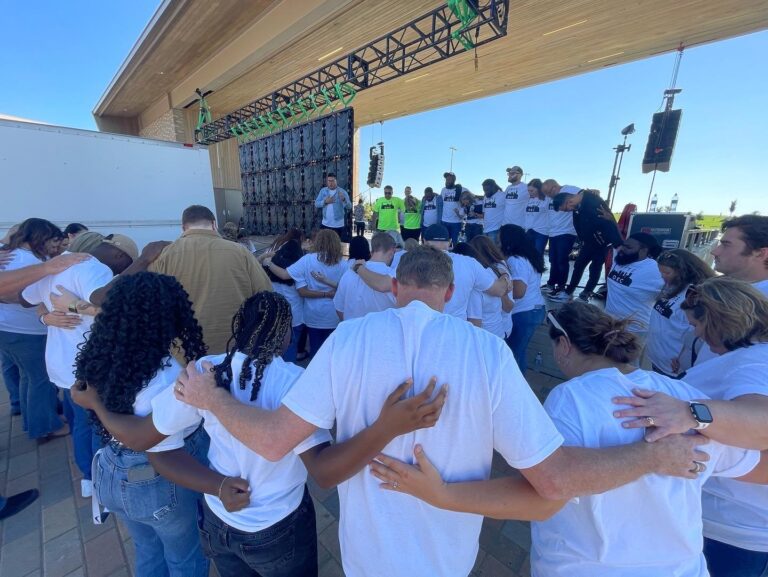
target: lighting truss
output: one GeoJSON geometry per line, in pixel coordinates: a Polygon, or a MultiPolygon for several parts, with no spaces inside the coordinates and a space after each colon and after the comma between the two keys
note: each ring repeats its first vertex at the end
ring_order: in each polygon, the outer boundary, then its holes
{"type": "Polygon", "coordinates": [[[304,120],[314,112],[325,113],[340,104],[347,105],[358,91],[382,84],[505,36],[507,31],[509,0],[455,0],[430,12],[281,88],[194,131],[196,140],[200,144],[211,144],[241,135],[243,131],[261,124],[284,126],[286,119],[304,120]],[[457,14],[455,8],[456,3],[464,3],[475,16],[470,20],[466,14],[457,14]]]}

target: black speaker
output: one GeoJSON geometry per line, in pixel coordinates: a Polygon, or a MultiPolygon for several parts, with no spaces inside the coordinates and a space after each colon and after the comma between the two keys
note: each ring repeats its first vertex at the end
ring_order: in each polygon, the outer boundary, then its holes
{"type": "Polygon", "coordinates": [[[654,114],[641,169],[644,174],[656,170],[664,172],[668,172],[670,168],[672,155],[682,115],[682,109],[677,109],[654,114]]]}

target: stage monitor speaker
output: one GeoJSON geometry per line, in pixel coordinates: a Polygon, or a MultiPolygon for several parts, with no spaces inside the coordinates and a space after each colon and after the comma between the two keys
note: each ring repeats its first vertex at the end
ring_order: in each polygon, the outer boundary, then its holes
{"type": "Polygon", "coordinates": [[[677,109],[654,114],[651,128],[642,164],[642,170],[644,174],[656,170],[664,172],[668,172],[670,168],[672,155],[682,115],[682,109],[677,109]]]}

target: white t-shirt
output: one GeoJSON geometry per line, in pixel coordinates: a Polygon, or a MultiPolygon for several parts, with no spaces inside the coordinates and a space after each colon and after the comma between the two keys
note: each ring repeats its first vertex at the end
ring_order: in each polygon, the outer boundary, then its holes
{"type": "MultiPolygon", "coordinates": [[[[345,441],[376,421],[386,397],[407,378],[413,377],[414,386],[406,395],[417,395],[435,375],[439,384],[450,383],[450,397],[436,426],[397,437],[382,450],[384,454],[413,463],[413,446],[419,442],[447,482],[489,478],[494,448],[514,467],[522,469],[537,465],[560,446],[562,439],[518,370],[510,350],[502,340],[466,322],[431,309],[417,300],[402,308],[392,309],[340,324],[318,352],[304,374],[282,401],[294,414],[323,429],[337,424],[337,441],[345,441]]],[[[339,485],[341,518],[339,532],[344,573],[349,577],[467,577],[477,556],[482,516],[436,509],[405,494],[380,490],[378,480],[365,470],[339,485]]]]}
{"type": "Polygon", "coordinates": [[[518,280],[524,282],[527,286],[525,294],[522,298],[516,300],[512,311],[512,315],[532,310],[537,307],[544,306],[545,302],[541,292],[541,274],[536,271],[533,266],[527,258],[518,256],[514,256],[507,259],[507,263],[511,272],[511,278],[513,281],[518,280]]]}
{"type": "Polygon", "coordinates": [[[497,278],[491,270],[485,268],[474,258],[454,253],[448,252],[448,256],[452,259],[454,276],[454,291],[452,297],[446,304],[444,313],[466,320],[469,303],[472,290],[483,292],[487,290],[493,285],[497,278]]]}
{"type": "Polygon", "coordinates": [[[504,191],[498,191],[490,197],[483,196],[483,208],[484,230],[485,233],[497,231],[504,223],[506,207],[506,196],[504,191]]]}
{"type": "MultiPolygon", "coordinates": [[[[455,187],[451,188],[447,188],[443,187],[440,193],[443,199],[443,206],[442,221],[448,223],[461,223],[461,218],[455,214],[455,209],[459,209],[461,194],[456,191],[455,187]]],[[[462,187],[462,193],[468,190],[462,187]]]]}
{"type": "MultiPolygon", "coordinates": [[[[49,311],[54,309],[50,299],[50,293],[59,294],[58,286],[62,286],[83,300],[89,301],[93,292],[107,285],[113,278],[112,270],[95,258],[91,258],[55,275],[46,277],[24,289],[22,297],[31,304],[43,303],[49,311]]],[[[48,328],[45,357],[48,374],[51,382],[64,389],[70,389],[74,381],[74,365],[79,345],[84,342],[95,318],[89,315],[81,315],[81,324],[71,329],[63,329],[52,326],[48,328]]]]}
{"type": "MultiPolygon", "coordinates": [[[[395,306],[395,298],[391,292],[380,292],[370,288],[353,270],[349,270],[341,277],[333,302],[336,310],[342,313],[344,320],[362,317],[371,312],[378,312],[395,306]]],[[[364,266],[373,272],[384,275],[390,275],[391,269],[385,263],[368,261],[364,266]]]]}
{"type": "Polygon", "coordinates": [[[402,257],[407,251],[399,249],[394,253],[392,262],[390,266],[390,273],[392,277],[395,277],[396,275],[397,268],[402,257]]]}
{"type": "MultiPolygon", "coordinates": [[[[555,211],[551,199],[548,205],[549,209],[549,236],[554,237],[567,234],[576,236],[576,231],[573,222],[573,212],[555,211]]],[[[561,193],[576,194],[582,189],[578,187],[567,185],[563,185],[560,190],[561,193]]]]}
{"type": "MultiPolygon", "coordinates": [[[[43,335],[47,334],[47,328],[39,322],[39,316],[35,308],[26,308],[18,304],[0,303],[0,331],[19,334],[34,335],[43,335]]],[[[6,271],[15,270],[42,263],[31,251],[21,248],[17,248],[10,253],[13,258],[5,267],[6,271]]],[[[31,301],[26,301],[32,304],[38,304],[31,301]]]]}
{"type": "Polygon", "coordinates": [[[628,329],[636,333],[647,333],[652,309],[664,283],[655,260],[648,258],[625,265],[616,264],[614,256],[614,264],[607,277],[607,284],[608,292],[605,311],[617,319],[632,319],[628,329]]]}
{"type": "Polygon", "coordinates": [[[437,197],[435,196],[430,200],[422,199],[422,205],[423,209],[422,218],[422,227],[425,228],[438,223],[437,216],[437,197]]]}
{"type": "MultiPolygon", "coordinates": [[[[694,480],[651,474],[609,492],[574,499],[548,521],[532,523],[533,546],[531,553],[532,575],[536,577],[628,577],[649,576],[704,577],[708,575],[702,548],[701,493],[704,482],[712,475],[739,477],[751,471],[759,461],[759,452],[730,447],[712,442],[702,447],[711,457],[706,470],[694,480]]],[[[642,441],[643,429],[625,429],[613,415],[616,408],[611,399],[615,396],[632,396],[632,387],[638,387],[658,391],[687,400],[702,398],[701,392],[679,381],[648,371],[637,370],[627,375],[612,368],[593,371],[557,386],[546,399],[545,408],[564,437],[566,445],[595,448],[622,445],[642,441]]]]}
{"type": "MultiPolygon", "coordinates": [[[[295,289],[299,289],[305,287],[311,290],[322,291],[331,291],[329,286],[314,279],[311,272],[320,272],[337,284],[348,267],[347,262],[341,261],[334,265],[328,265],[321,262],[316,253],[305,255],[295,263],[286,269],[295,282],[295,289]]],[[[339,321],[332,298],[304,298],[304,322],[307,326],[312,328],[331,329],[336,327],[339,321]]]]}
{"type": "Polygon", "coordinates": [[[481,327],[485,330],[503,339],[511,332],[511,314],[503,312],[501,298],[492,296],[473,290],[470,298],[470,302],[468,308],[468,318],[475,319],[480,318],[482,323],[481,327]]]}
{"type": "Polygon", "coordinates": [[[531,198],[526,206],[525,225],[526,230],[533,230],[538,233],[549,236],[549,213],[551,202],[549,198],[542,199],[536,198],[531,198]]]}
{"type": "Polygon", "coordinates": [[[528,191],[527,184],[523,182],[515,184],[509,184],[504,192],[505,200],[504,224],[513,224],[525,228],[526,208],[530,197],[528,191]]]}
{"type": "MultiPolygon", "coordinates": [[[[753,484],[727,479],[712,479],[705,485],[703,498],[704,518],[704,536],[737,547],[755,551],[768,552],[768,486],[753,484]]],[[[768,343],[761,343],[722,354],[690,369],[683,378],[685,382],[697,388],[709,397],[719,400],[730,400],[748,394],[768,395],[768,343]]]]}
{"type": "Polygon", "coordinates": [[[657,299],[651,312],[646,343],[646,352],[651,362],[657,367],[669,375],[675,375],[679,374],[672,369],[672,359],[680,357],[681,363],[685,364],[686,356],[690,358],[690,350],[681,353],[684,343],[691,340],[685,338],[694,331],[681,307],[684,300],[687,286],[681,292],[667,299],[663,298],[657,299]]]}
{"type": "MultiPolygon", "coordinates": [[[[142,417],[153,413],[154,399],[164,393],[173,397],[173,388],[176,380],[182,369],[181,365],[171,357],[167,357],[163,362],[167,364],[161,368],[150,381],[147,386],[136,395],[133,405],[134,415],[142,417]]],[[[164,452],[183,447],[185,438],[195,431],[199,423],[189,424],[169,433],[167,438],[146,451],[148,452],[164,452]]]]}
{"type": "Polygon", "coordinates": [[[272,284],[274,291],[284,296],[290,305],[292,316],[292,327],[296,327],[304,324],[304,299],[299,295],[295,285],[290,285],[277,281],[273,281],[272,284]]]}
{"type": "MultiPolygon", "coordinates": [[[[215,515],[229,525],[242,531],[253,532],[265,529],[284,518],[297,508],[302,500],[307,471],[299,455],[315,446],[332,440],[327,430],[319,429],[279,461],[272,462],[250,450],[227,431],[213,413],[195,408],[176,399],[171,388],[152,400],[153,422],[157,430],[164,434],[174,434],[180,430],[197,427],[202,421],[210,438],[208,456],[211,468],[226,476],[246,478],[251,489],[251,498],[249,506],[237,512],[227,512],[218,496],[205,494],[206,502],[215,515]]],[[[264,369],[258,395],[255,401],[250,401],[253,376],[242,390],[239,385],[240,375],[246,356],[237,351],[232,358],[232,380],[229,391],[241,403],[267,410],[277,410],[283,398],[304,370],[277,357],[264,369]]],[[[196,362],[199,370],[203,360],[218,365],[224,361],[225,355],[206,356],[196,362]]]]}

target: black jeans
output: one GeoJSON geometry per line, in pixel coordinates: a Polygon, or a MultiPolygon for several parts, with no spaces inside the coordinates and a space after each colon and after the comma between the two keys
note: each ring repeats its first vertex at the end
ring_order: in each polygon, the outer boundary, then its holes
{"type": "Polygon", "coordinates": [[[594,245],[584,243],[581,248],[578,256],[574,264],[570,282],[566,290],[567,294],[572,294],[579,285],[585,269],[589,264],[589,277],[584,289],[586,292],[593,292],[598,283],[601,271],[605,263],[605,259],[608,251],[608,247],[594,245]]]}
{"type": "Polygon", "coordinates": [[[568,281],[569,263],[569,256],[576,239],[576,235],[567,234],[550,237],[549,241],[549,251],[550,275],[547,284],[551,286],[564,287],[568,281]]]}
{"type": "Polygon", "coordinates": [[[362,236],[364,235],[365,227],[365,222],[355,221],[355,224],[356,236],[362,236]]]}
{"type": "Polygon", "coordinates": [[[420,237],[421,233],[421,229],[409,229],[401,226],[401,235],[404,241],[405,240],[412,238],[418,241],[420,237]]]}
{"type": "Polygon", "coordinates": [[[313,502],[305,486],[303,499],[296,510],[270,527],[254,533],[245,532],[229,526],[216,516],[203,501],[203,512],[199,527],[203,551],[214,563],[220,577],[318,577],[316,523],[313,502]]]}

